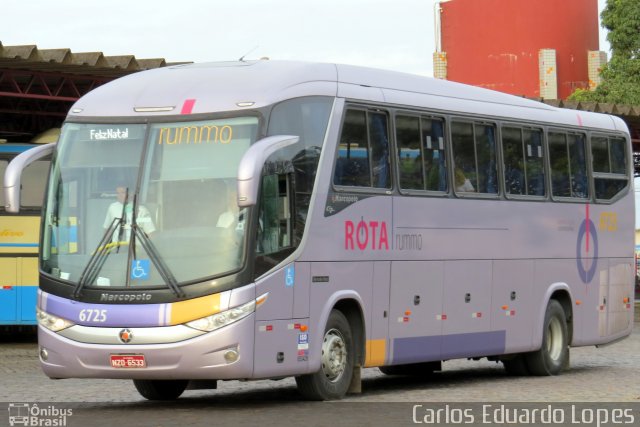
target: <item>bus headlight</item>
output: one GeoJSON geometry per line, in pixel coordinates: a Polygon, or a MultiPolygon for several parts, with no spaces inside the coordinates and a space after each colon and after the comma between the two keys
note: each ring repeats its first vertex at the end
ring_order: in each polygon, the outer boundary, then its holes
{"type": "Polygon", "coordinates": [[[256,307],[260,305],[265,301],[268,294],[265,294],[258,298],[245,304],[216,314],[191,321],[186,323],[186,326],[199,330],[207,332],[210,332],[233,323],[246,317],[255,311],[256,307]]]}
{"type": "Polygon", "coordinates": [[[37,307],[36,312],[38,323],[45,328],[50,330],[54,332],[57,332],[70,327],[74,325],[74,323],[66,319],[55,316],[44,311],[37,307]]]}

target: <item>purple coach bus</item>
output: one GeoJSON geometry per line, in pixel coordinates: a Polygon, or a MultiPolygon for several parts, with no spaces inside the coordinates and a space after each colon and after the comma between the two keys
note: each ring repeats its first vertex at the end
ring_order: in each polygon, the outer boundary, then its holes
{"type": "Polygon", "coordinates": [[[32,161],[54,151],[42,217],[38,309],[40,358],[44,373],[52,378],[129,378],[147,399],[175,399],[188,387],[215,387],[217,380],[295,377],[301,394],[310,399],[335,399],[359,390],[361,369],[375,367],[390,375],[418,375],[440,369],[443,360],[486,357],[500,362],[514,375],[555,375],[568,367],[570,347],[608,344],[630,335],[633,321],[634,251],[634,205],[630,140],[626,125],[614,116],[554,108],[542,103],[474,87],[407,74],[342,65],[270,61],[179,65],[134,74],[103,85],[80,99],[69,112],[57,146],[32,150],[17,158],[5,172],[6,209],[17,211],[21,170],[32,161]]]}

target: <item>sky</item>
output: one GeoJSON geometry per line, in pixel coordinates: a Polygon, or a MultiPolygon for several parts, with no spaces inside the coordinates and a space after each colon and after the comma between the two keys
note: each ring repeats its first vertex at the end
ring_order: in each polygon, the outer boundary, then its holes
{"type": "MultiPolygon", "coordinates": [[[[0,29],[0,42],[4,45],[37,45],[39,49],[68,48],[74,53],[100,51],[107,55],[133,55],[137,58],[164,58],[169,62],[193,61],[198,62],[237,60],[244,55],[247,60],[267,57],[271,59],[333,62],[374,67],[432,76],[432,55],[435,50],[434,13],[436,0],[184,0],[178,1],[154,0],[2,0],[2,15],[0,29]]],[[[600,28],[600,50],[609,51],[605,30],[600,28]]],[[[604,7],[607,0],[598,0],[599,13],[604,7]]],[[[640,226],[640,211],[636,221],[640,226]]]]}
{"type": "MultiPolygon", "coordinates": [[[[244,55],[247,60],[267,57],[274,59],[332,62],[369,66],[432,76],[432,55],[435,50],[434,21],[434,0],[186,0],[178,1],[156,0],[2,0],[2,16],[0,28],[0,42],[4,45],[36,45],[41,49],[70,48],[72,52],[100,51],[107,55],[133,55],[137,58],[164,58],[169,62],[193,61],[200,62],[237,60],[244,55]]],[[[600,50],[609,50],[601,28],[600,50]]],[[[607,0],[598,0],[600,12],[607,0]]]]}

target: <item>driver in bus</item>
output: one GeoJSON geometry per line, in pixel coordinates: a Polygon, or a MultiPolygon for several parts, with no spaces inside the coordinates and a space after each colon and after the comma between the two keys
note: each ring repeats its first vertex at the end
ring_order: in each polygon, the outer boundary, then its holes
{"type": "MultiPolygon", "coordinates": [[[[109,228],[115,218],[121,218],[124,210],[125,222],[123,227],[117,227],[113,234],[112,242],[124,241],[128,243],[131,233],[132,216],[133,206],[132,199],[128,193],[128,189],[125,184],[117,186],[116,191],[117,201],[112,203],[108,208],[103,226],[105,230],[109,228]],[[126,200],[126,206],[124,205],[126,200]]],[[[151,235],[155,229],[150,213],[146,207],[139,205],[136,217],[136,223],[147,235],[151,235]]]]}

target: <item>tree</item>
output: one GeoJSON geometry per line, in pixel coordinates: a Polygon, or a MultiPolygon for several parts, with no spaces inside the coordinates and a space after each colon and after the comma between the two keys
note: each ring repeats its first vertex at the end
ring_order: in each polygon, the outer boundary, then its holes
{"type": "Polygon", "coordinates": [[[608,0],[606,6],[601,15],[602,26],[608,30],[607,39],[611,46],[612,55],[610,60],[601,72],[602,82],[595,91],[577,90],[568,98],[580,101],[592,101],[627,104],[640,105],[640,0],[608,0]]]}

